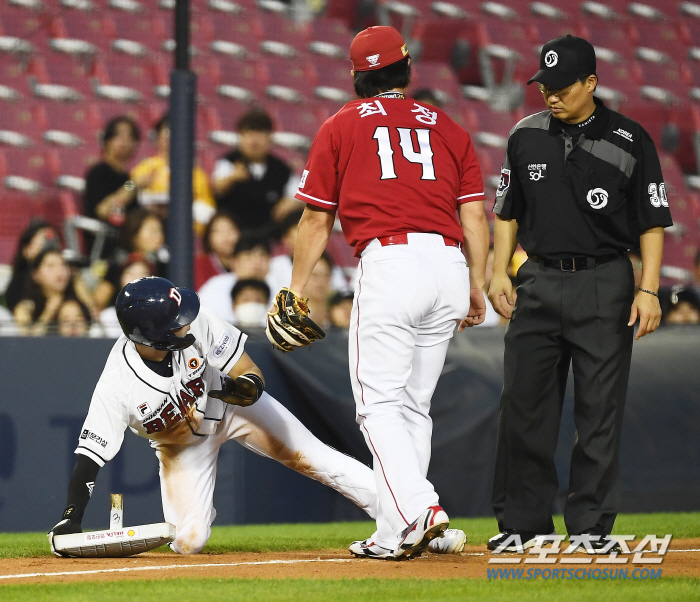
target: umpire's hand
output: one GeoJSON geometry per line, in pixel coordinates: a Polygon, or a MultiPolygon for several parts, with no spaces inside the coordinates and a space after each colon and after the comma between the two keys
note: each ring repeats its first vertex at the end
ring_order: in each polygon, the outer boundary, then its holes
{"type": "Polygon", "coordinates": [[[494,309],[498,314],[507,319],[511,318],[513,308],[516,298],[516,293],[514,292],[512,283],[508,275],[504,272],[502,273],[494,272],[489,288],[488,295],[490,301],[494,309]]]}
{"type": "Polygon", "coordinates": [[[639,291],[636,295],[631,308],[631,312],[628,326],[633,326],[639,317],[639,327],[635,339],[637,340],[645,335],[655,331],[659,326],[662,314],[659,301],[657,297],[643,291],[639,291]]]}

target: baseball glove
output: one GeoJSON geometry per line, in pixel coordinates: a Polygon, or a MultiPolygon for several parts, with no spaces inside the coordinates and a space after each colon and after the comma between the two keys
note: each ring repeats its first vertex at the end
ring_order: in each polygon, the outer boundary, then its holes
{"type": "Polygon", "coordinates": [[[208,396],[222,400],[226,403],[245,407],[254,404],[260,397],[264,389],[263,381],[256,375],[250,374],[246,374],[233,379],[229,376],[225,376],[222,383],[222,389],[209,391],[208,396]]]}
{"type": "Polygon", "coordinates": [[[309,309],[306,301],[300,298],[292,291],[283,287],[276,296],[272,310],[268,312],[266,332],[267,337],[274,347],[284,352],[292,351],[296,347],[308,346],[315,341],[325,337],[324,331],[309,318],[309,309]]]}

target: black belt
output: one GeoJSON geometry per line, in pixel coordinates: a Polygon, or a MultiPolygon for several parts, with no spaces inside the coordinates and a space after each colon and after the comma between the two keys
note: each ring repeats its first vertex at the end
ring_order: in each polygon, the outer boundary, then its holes
{"type": "Polygon", "coordinates": [[[551,259],[535,256],[529,256],[529,259],[547,267],[552,268],[559,269],[566,272],[574,272],[583,270],[592,269],[600,265],[614,260],[622,255],[619,253],[613,253],[595,257],[588,257],[584,256],[572,257],[561,259],[551,259]]]}

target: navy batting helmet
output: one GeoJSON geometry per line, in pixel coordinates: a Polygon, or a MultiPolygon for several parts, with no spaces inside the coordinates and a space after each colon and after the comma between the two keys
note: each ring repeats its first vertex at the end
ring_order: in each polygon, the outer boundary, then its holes
{"type": "Polygon", "coordinates": [[[197,317],[200,307],[199,296],[191,289],[177,287],[167,279],[158,277],[145,277],[127,284],[120,292],[115,303],[117,317],[124,333],[132,341],[161,350],[182,350],[192,345],[195,341],[193,334],[188,334],[184,337],[178,337],[172,332],[189,324],[197,317]]]}

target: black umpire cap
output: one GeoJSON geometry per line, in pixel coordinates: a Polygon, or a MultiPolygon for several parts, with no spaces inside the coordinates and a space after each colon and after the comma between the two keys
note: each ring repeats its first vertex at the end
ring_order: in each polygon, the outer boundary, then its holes
{"type": "Polygon", "coordinates": [[[596,57],[594,48],[587,40],[570,35],[566,35],[550,41],[543,46],[540,59],[540,69],[528,82],[528,84],[536,81],[546,86],[552,90],[560,90],[571,85],[581,78],[596,73],[596,57]]]}

